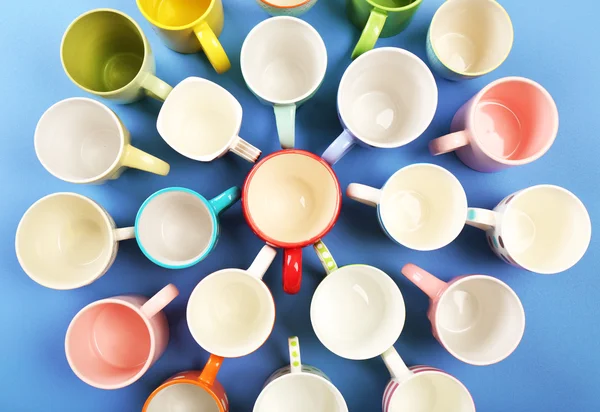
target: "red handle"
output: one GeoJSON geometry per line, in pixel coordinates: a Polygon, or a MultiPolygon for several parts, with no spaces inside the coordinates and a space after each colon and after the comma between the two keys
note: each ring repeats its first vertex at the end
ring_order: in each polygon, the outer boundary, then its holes
{"type": "Polygon", "coordinates": [[[283,288],[286,293],[291,294],[296,294],[300,291],[302,278],[302,248],[284,249],[283,268],[283,288]]]}

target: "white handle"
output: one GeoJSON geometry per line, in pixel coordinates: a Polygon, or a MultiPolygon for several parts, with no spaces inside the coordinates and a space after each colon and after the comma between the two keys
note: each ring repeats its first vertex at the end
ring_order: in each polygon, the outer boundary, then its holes
{"type": "Polygon", "coordinates": [[[498,213],[490,210],[477,208],[469,208],[468,211],[466,224],[480,229],[486,231],[493,229],[497,224],[498,217],[498,213]]]}
{"type": "Polygon", "coordinates": [[[291,373],[302,373],[302,367],[299,341],[298,337],[290,337],[288,340],[289,348],[291,373]]]}
{"type": "Polygon", "coordinates": [[[378,189],[366,185],[355,183],[351,183],[347,188],[346,194],[350,198],[361,203],[374,207],[377,207],[380,201],[382,191],[378,189]]]}
{"type": "Polygon", "coordinates": [[[133,227],[124,227],[126,228],[121,228],[115,229],[115,237],[117,241],[121,241],[135,238],[135,228],[133,227]]]}
{"type": "Polygon", "coordinates": [[[392,378],[402,382],[411,377],[413,373],[406,365],[397,352],[393,346],[381,355],[384,362],[392,378]]]}
{"type": "Polygon", "coordinates": [[[255,163],[261,154],[261,150],[257,148],[238,136],[233,142],[229,150],[246,160],[251,163],[255,163]]]}
{"type": "Polygon", "coordinates": [[[261,250],[247,270],[250,275],[259,279],[262,279],[264,275],[270,266],[276,256],[277,250],[267,245],[265,245],[261,250]]]}

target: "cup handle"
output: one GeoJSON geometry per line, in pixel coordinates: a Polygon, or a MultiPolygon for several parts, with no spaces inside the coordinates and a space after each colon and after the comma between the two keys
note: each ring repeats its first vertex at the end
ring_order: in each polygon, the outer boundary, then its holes
{"type": "Polygon", "coordinates": [[[115,229],[115,237],[117,241],[120,241],[127,240],[135,238],[135,227],[131,227],[119,228],[115,229]]]}
{"type": "Polygon", "coordinates": [[[212,207],[217,215],[219,215],[223,212],[228,209],[233,205],[240,199],[241,195],[241,190],[235,186],[228,189],[214,198],[209,201],[209,203],[212,207]]]}
{"type": "Polygon", "coordinates": [[[330,145],[325,151],[321,157],[328,163],[333,166],[336,163],[346,154],[349,152],[356,143],[356,139],[345,129],[330,145]]]}
{"type": "Polygon", "coordinates": [[[449,285],[432,274],[413,264],[408,263],[404,266],[401,271],[403,275],[425,293],[427,294],[430,299],[435,300],[447,289],[449,285]]]}
{"type": "Polygon", "coordinates": [[[300,291],[302,278],[302,248],[292,248],[288,249],[284,249],[283,266],[283,288],[286,293],[291,294],[296,294],[300,291]]]}
{"type": "Polygon", "coordinates": [[[296,104],[283,104],[285,105],[274,104],[274,110],[277,129],[281,147],[284,149],[294,148],[295,142],[295,124],[296,104]]]}
{"type": "Polygon", "coordinates": [[[313,247],[327,274],[328,275],[337,270],[338,268],[336,263],[328,249],[322,240],[320,240],[314,244],[313,247]]]}
{"type": "Polygon", "coordinates": [[[346,193],[348,197],[354,200],[372,207],[376,207],[380,202],[382,191],[378,189],[366,185],[355,183],[351,183],[347,188],[346,193]]]}
{"type": "Polygon", "coordinates": [[[289,337],[288,341],[290,360],[290,370],[292,374],[297,373],[302,373],[302,367],[300,350],[300,346],[298,337],[289,337]]]}
{"type": "Polygon", "coordinates": [[[166,307],[170,303],[178,296],[179,292],[177,288],[172,284],[168,284],[145,303],[141,308],[141,312],[149,319],[153,317],[166,307]]]}
{"type": "Polygon", "coordinates": [[[429,144],[429,150],[431,154],[435,156],[451,152],[468,145],[470,141],[468,132],[465,130],[462,131],[454,132],[432,140],[429,144]]]}
{"type": "Polygon", "coordinates": [[[255,163],[261,155],[261,150],[257,148],[240,137],[238,135],[234,140],[229,150],[251,163],[255,163]]]}
{"type": "Polygon", "coordinates": [[[363,30],[360,38],[352,53],[352,60],[364,53],[374,48],[386,21],[387,17],[387,13],[385,11],[374,8],[371,12],[368,20],[363,30]]]}
{"type": "Polygon", "coordinates": [[[497,212],[485,209],[477,208],[468,208],[466,224],[480,229],[486,231],[494,229],[497,223],[497,212]]]}
{"type": "Polygon", "coordinates": [[[170,165],[164,161],[145,152],[131,145],[127,145],[124,149],[122,160],[123,165],[129,167],[163,176],[167,176],[170,170],[170,165]]]}
{"type": "Polygon", "coordinates": [[[207,362],[198,379],[204,384],[208,386],[208,387],[212,387],[216,379],[218,373],[223,362],[224,358],[213,354],[211,354],[207,362]]]}
{"type": "Polygon", "coordinates": [[[402,382],[411,377],[413,373],[406,365],[397,352],[393,346],[384,352],[381,356],[392,378],[402,382]]]}
{"type": "Polygon", "coordinates": [[[259,279],[262,279],[264,275],[272,263],[276,255],[277,251],[273,248],[266,244],[261,250],[247,270],[250,275],[259,279]]]}
{"type": "Polygon", "coordinates": [[[145,89],[146,93],[151,97],[162,102],[166,100],[167,96],[169,95],[173,88],[168,84],[154,75],[150,73],[148,73],[141,83],[142,88],[145,89]]]}
{"type": "Polygon", "coordinates": [[[224,49],[211,27],[203,20],[200,24],[193,29],[209,61],[217,73],[221,74],[229,70],[231,66],[229,59],[224,49]]]}

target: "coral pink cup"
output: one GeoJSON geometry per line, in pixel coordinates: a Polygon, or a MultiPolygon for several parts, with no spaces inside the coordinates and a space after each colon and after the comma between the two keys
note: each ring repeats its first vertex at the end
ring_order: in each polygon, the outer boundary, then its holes
{"type": "Polygon", "coordinates": [[[169,338],[169,329],[166,317],[162,311],[179,293],[175,285],[169,284],[151,298],[135,295],[125,295],[99,300],[84,307],[72,320],[67,331],[65,342],[65,348],[67,359],[72,370],[85,383],[100,389],[116,389],[125,387],[137,381],[160,357],[166,349],[169,338]]]}
{"type": "Polygon", "coordinates": [[[483,172],[494,172],[507,168],[526,164],[535,161],[547,152],[555,140],[558,129],[558,113],[556,105],[550,94],[538,83],[522,77],[505,77],[492,82],[485,87],[459,109],[453,119],[451,126],[452,133],[433,140],[429,145],[430,151],[434,156],[454,151],[463,163],[475,170],[483,172]]]}

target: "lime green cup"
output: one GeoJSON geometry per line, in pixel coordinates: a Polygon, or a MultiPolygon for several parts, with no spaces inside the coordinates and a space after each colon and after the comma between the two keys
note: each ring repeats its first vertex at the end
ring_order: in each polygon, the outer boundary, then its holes
{"type": "Polygon", "coordinates": [[[119,11],[111,9],[97,9],[86,12],[75,19],[67,29],[63,37],[61,47],[61,58],[64,70],[71,80],[82,89],[97,96],[121,103],[130,103],[148,95],[164,102],[172,87],[155,76],[155,61],[148,41],[138,24],[130,17],[119,11]]]}
{"type": "Polygon", "coordinates": [[[352,54],[353,59],[374,48],[375,44],[379,37],[390,37],[398,34],[407,27],[423,0],[347,0],[347,10],[349,19],[360,29],[363,29],[362,34],[352,54]]]}

